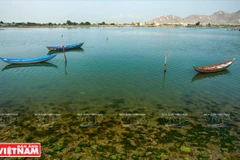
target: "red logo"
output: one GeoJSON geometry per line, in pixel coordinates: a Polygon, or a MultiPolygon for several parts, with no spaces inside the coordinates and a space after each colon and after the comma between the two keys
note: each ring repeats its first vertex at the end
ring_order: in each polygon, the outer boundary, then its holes
{"type": "Polygon", "coordinates": [[[41,147],[40,143],[0,143],[0,157],[40,157],[41,155],[41,147]]]}

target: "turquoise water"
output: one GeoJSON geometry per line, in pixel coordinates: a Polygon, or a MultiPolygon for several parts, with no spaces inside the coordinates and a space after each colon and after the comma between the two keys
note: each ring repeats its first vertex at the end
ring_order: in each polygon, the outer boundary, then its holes
{"type": "Polygon", "coordinates": [[[8,102],[12,105],[23,103],[31,108],[36,104],[40,107],[47,104],[52,103],[56,104],[70,101],[77,105],[71,109],[78,109],[77,103],[84,102],[93,103],[91,107],[100,107],[106,105],[114,99],[124,99],[125,106],[136,107],[150,107],[160,104],[165,107],[180,107],[187,106],[186,101],[190,101],[200,106],[201,102],[213,101],[219,104],[224,103],[230,103],[238,106],[240,102],[240,82],[239,66],[240,36],[238,32],[227,32],[223,29],[171,29],[149,28],[79,28],[65,29],[61,28],[51,29],[10,29],[1,30],[0,37],[1,57],[36,57],[48,54],[47,45],[69,44],[84,41],[83,50],[77,50],[66,52],[67,62],[65,67],[64,55],[60,53],[57,57],[49,61],[50,65],[24,67],[20,67],[5,69],[6,64],[2,62],[0,64],[1,71],[0,76],[1,81],[0,100],[1,107],[8,107],[8,102]],[[196,74],[192,67],[194,65],[205,65],[233,59],[235,56],[236,60],[232,66],[228,68],[228,73],[226,74],[194,81],[191,80],[196,74]],[[168,52],[167,71],[164,78],[163,69],[165,52],[168,52]],[[26,99],[33,103],[27,104],[26,99]]]}
{"type": "Polygon", "coordinates": [[[49,54],[46,46],[68,44],[79,42],[85,42],[81,49],[66,52],[67,62],[65,62],[64,54],[60,53],[53,59],[45,63],[15,66],[0,62],[0,80],[1,84],[0,93],[0,133],[2,142],[36,142],[41,143],[43,151],[40,159],[72,159],[76,158],[95,159],[132,159],[167,158],[180,159],[189,158],[194,160],[209,157],[216,159],[224,158],[239,159],[239,142],[240,74],[240,43],[240,32],[227,32],[223,29],[195,29],[127,28],[107,27],[105,28],[43,28],[25,29],[7,28],[0,31],[0,57],[37,57],[49,54]],[[225,61],[233,58],[237,59],[227,70],[215,74],[199,75],[193,70],[193,65],[201,66],[225,61]],[[164,56],[168,52],[167,70],[164,74],[164,56]],[[185,153],[181,148],[185,146],[191,148],[191,153],[185,153]],[[97,125],[91,129],[92,124],[97,125]]]}

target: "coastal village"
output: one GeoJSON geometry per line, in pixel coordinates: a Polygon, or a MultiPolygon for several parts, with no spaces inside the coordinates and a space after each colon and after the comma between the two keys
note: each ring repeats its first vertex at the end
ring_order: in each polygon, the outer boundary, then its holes
{"type": "Polygon", "coordinates": [[[24,22],[17,23],[13,22],[10,23],[6,22],[2,22],[1,24],[0,22],[0,27],[6,27],[29,28],[66,28],[85,27],[150,27],[169,28],[184,28],[191,27],[218,28],[236,28],[236,30],[237,31],[239,31],[237,28],[240,28],[240,24],[219,24],[203,23],[201,24],[200,22],[192,23],[149,23],[145,22],[145,23],[138,22],[134,23],[135,22],[130,23],[116,24],[115,23],[107,24],[109,23],[101,24],[105,22],[94,24],[96,23],[86,25],[81,23],[72,25],[72,24],[63,23],[63,24],[57,23],[48,23],[40,24],[42,23],[24,22]]]}

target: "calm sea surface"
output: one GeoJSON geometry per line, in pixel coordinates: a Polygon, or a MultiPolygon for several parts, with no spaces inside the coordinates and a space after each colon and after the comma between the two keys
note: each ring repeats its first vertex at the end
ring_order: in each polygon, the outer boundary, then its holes
{"type": "Polygon", "coordinates": [[[239,73],[240,65],[239,61],[240,57],[240,34],[237,32],[227,32],[223,29],[170,29],[148,28],[104,28],[40,29],[9,29],[0,30],[0,57],[35,57],[47,55],[48,51],[45,45],[54,45],[69,44],[79,42],[84,42],[83,49],[79,50],[70,51],[66,53],[67,59],[67,64],[65,64],[64,55],[61,53],[55,58],[45,64],[32,66],[9,67],[5,62],[0,62],[0,67],[2,70],[0,74],[1,88],[0,93],[0,104],[3,108],[9,105],[23,105],[32,108],[36,107],[40,108],[50,103],[57,104],[72,101],[70,102],[77,105],[71,108],[79,110],[77,103],[84,102],[91,107],[97,108],[105,105],[115,99],[122,99],[125,107],[145,107],[150,108],[160,104],[163,108],[180,107],[187,107],[189,108],[198,106],[198,110],[205,106],[202,102],[215,102],[224,109],[226,104],[239,106],[240,102],[240,75],[239,73]],[[201,78],[193,76],[197,74],[193,69],[193,65],[201,66],[233,59],[235,56],[236,60],[232,66],[226,71],[222,73],[201,78]],[[163,71],[165,51],[168,53],[167,71],[165,75],[163,71]]]}
{"type": "MultiPolygon", "coordinates": [[[[98,159],[104,151],[106,158],[114,151],[113,159],[117,156],[127,156],[120,154],[125,153],[135,159],[134,156],[145,156],[145,152],[140,155],[142,148],[146,149],[146,154],[150,151],[156,155],[153,146],[157,144],[165,150],[158,151],[177,157],[193,156],[189,159],[196,159],[202,156],[199,152],[207,154],[214,158],[220,158],[226,155],[225,151],[235,153],[234,160],[238,155],[240,146],[239,142],[240,106],[240,32],[228,32],[223,29],[210,29],[186,28],[182,29],[142,28],[120,28],[114,27],[100,28],[36,28],[29,29],[7,28],[0,30],[0,57],[37,57],[49,54],[46,45],[58,45],[85,42],[81,49],[66,52],[67,62],[65,62],[63,53],[59,53],[55,58],[45,63],[28,65],[9,65],[0,61],[0,106],[1,116],[5,113],[13,113],[19,115],[21,120],[15,124],[17,128],[4,129],[0,132],[2,137],[1,141],[10,142],[41,142],[45,151],[42,156],[52,155],[73,156],[81,145],[82,152],[79,152],[78,156],[96,155],[94,159],[98,159]],[[100,127],[96,129],[83,130],[70,128],[79,126],[79,122],[75,122],[76,118],[69,119],[65,117],[60,123],[62,127],[53,129],[37,128],[39,121],[34,123],[23,116],[26,112],[32,115],[51,114],[49,113],[76,115],[88,113],[102,114],[103,120],[100,127]],[[135,113],[147,115],[141,123],[156,124],[158,128],[154,128],[150,130],[145,129],[126,135],[130,130],[121,130],[111,128],[120,124],[112,118],[108,121],[108,116],[117,117],[128,112],[133,117],[135,113]],[[201,66],[226,61],[235,58],[237,59],[227,70],[214,74],[200,75],[193,69],[193,65],[201,66]],[[83,148],[87,145],[77,144],[79,139],[84,139],[93,146],[92,151],[83,148]],[[183,154],[184,145],[197,148],[190,155],[183,154]],[[225,130],[219,128],[204,130],[202,126],[226,126],[225,130]],[[168,53],[167,70],[164,74],[164,59],[166,51],[168,53]],[[181,129],[172,131],[167,127],[183,125],[181,129]],[[50,135],[57,135],[60,140],[52,140],[50,135]],[[147,140],[140,136],[143,132],[147,140]],[[104,137],[110,141],[99,140],[104,137]],[[63,126],[69,121],[70,126],[63,126]],[[86,135],[90,135],[90,139],[86,139],[86,135]],[[109,137],[110,132],[115,138],[109,137]],[[99,145],[96,150],[93,145],[99,145]],[[62,147],[56,146],[62,143],[62,147]],[[119,133],[112,133],[116,130],[119,133]],[[80,136],[77,141],[76,136],[80,136]],[[149,146],[153,149],[145,148],[149,146]],[[198,147],[203,147],[200,151],[198,147]],[[170,154],[173,150],[174,154],[170,154]]],[[[137,125],[141,119],[137,120],[133,118],[127,122],[122,117],[123,123],[137,125]]],[[[5,120],[0,119],[0,124],[4,124],[5,120]]]]}

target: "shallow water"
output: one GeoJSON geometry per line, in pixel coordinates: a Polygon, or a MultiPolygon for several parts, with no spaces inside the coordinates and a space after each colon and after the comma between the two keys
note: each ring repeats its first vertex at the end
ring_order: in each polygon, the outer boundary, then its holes
{"type": "MultiPolygon", "coordinates": [[[[37,29],[18,29],[10,28],[0,31],[0,57],[36,57],[48,54],[47,45],[58,45],[85,42],[81,49],[66,52],[67,64],[64,60],[64,55],[60,52],[54,59],[40,65],[22,66],[8,66],[5,62],[0,62],[0,80],[1,84],[0,95],[0,108],[2,113],[15,113],[24,119],[24,114],[29,112],[34,120],[36,114],[46,114],[57,113],[61,115],[67,114],[76,115],[86,119],[89,115],[81,115],[85,113],[101,114],[103,121],[112,116],[120,121],[126,120],[118,114],[131,113],[133,118],[131,124],[146,124],[152,126],[172,127],[179,126],[192,126],[199,124],[206,126],[216,125],[239,126],[240,90],[239,56],[240,46],[240,32],[227,32],[223,29],[172,29],[150,28],[108,28],[75,28],[67,29],[61,28],[49,29],[45,28],[37,29]],[[236,61],[224,72],[210,76],[198,77],[192,66],[195,65],[200,66],[229,60],[235,57],[236,61]],[[167,72],[164,74],[164,55],[168,51],[167,72]],[[145,121],[138,115],[133,113],[145,114],[145,121]]],[[[187,133],[188,128],[182,127],[180,132],[187,133]]],[[[233,130],[233,134],[239,136],[239,129],[233,130]]],[[[60,118],[59,122],[63,123],[66,119],[60,118]]]]}

